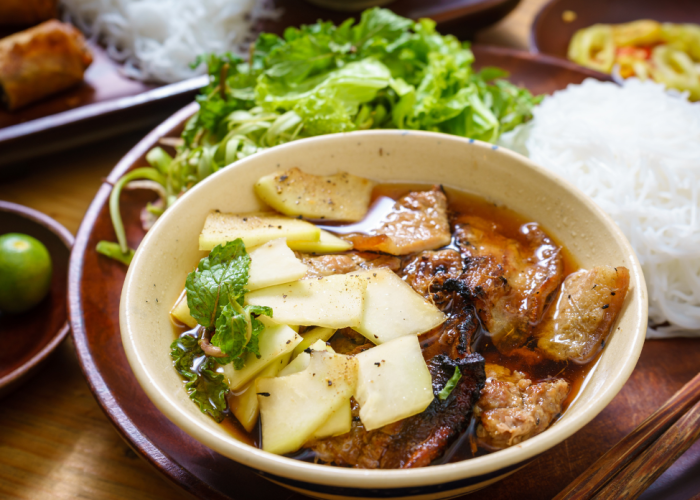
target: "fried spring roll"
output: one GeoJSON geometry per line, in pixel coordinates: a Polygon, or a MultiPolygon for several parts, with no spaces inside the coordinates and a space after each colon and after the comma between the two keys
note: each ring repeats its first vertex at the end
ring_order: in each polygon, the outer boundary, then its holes
{"type": "Polygon", "coordinates": [[[85,70],[92,61],[92,56],[83,36],[79,31],[70,25],[54,20],[50,20],[30,29],[15,34],[0,40],[0,90],[1,100],[9,110],[14,110],[46,96],[68,88],[82,81],[85,70]]]}
{"type": "Polygon", "coordinates": [[[30,26],[57,16],[57,0],[0,0],[0,25],[13,25],[30,26]]]}

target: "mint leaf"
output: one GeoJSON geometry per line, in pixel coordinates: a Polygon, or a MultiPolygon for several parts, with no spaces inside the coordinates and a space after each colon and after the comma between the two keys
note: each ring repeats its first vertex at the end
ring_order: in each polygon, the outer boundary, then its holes
{"type": "Polygon", "coordinates": [[[438,398],[442,401],[446,400],[452,392],[457,385],[462,376],[459,366],[455,366],[455,370],[453,375],[447,382],[445,386],[438,394],[438,398]]]}
{"type": "Polygon", "coordinates": [[[243,302],[250,264],[250,258],[241,239],[237,239],[224,245],[217,245],[209,255],[201,260],[196,270],[189,274],[186,281],[186,290],[190,313],[199,324],[210,330],[217,330],[211,339],[211,344],[219,348],[227,356],[215,359],[218,364],[233,362],[236,369],[242,369],[247,354],[252,353],[259,357],[258,338],[265,327],[256,317],[261,315],[272,316],[272,308],[260,306],[243,306],[243,302]]]}
{"type": "Polygon", "coordinates": [[[246,356],[249,352],[260,358],[258,346],[259,336],[265,328],[262,322],[251,316],[263,314],[272,317],[272,308],[260,306],[248,306],[242,307],[235,301],[224,308],[216,323],[216,332],[211,340],[211,344],[218,347],[229,356],[225,358],[217,358],[218,363],[224,364],[233,361],[235,369],[241,369],[244,365],[246,356]]]}
{"type": "Polygon", "coordinates": [[[218,422],[223,421],[228,406],[226,398],[229,388],[222,375],[216,372],[217,365],[213,358],[205,357],[196,337],[189,335],[182,335],[171,344],[171,355],[175,368],[182,377],[186,379],[185,388],[190,397],[199,407],[202,412],[208,414],[218,422]],[[203,356],[205,361],[200,362],[203,356]]]}
{"type": "Polygon", "coordinates": [[[201,325],[210,330],[215,327],[219,316],[227,305],[233,300],[241,303],[248,279],[250,260],[242,240],[240,238],[222,245],[216,246],[207,257],[201,259],[197,269],[188,275],[186,281],[186,290],[188,305],[191,315],[201,325]]]}

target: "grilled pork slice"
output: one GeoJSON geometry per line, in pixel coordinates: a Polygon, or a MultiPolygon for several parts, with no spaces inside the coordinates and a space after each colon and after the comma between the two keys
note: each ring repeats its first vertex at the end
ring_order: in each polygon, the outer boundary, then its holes
{"type": "Polygon", "coordinates": [[[460,216],[454,222],[456,240],[464,261],[464,271],[458,282],[445,283],[476,303],[479,315],[490,334],[495,345],[502,352],[507,353],[523,345],[531,334],[534,326],[540,321],[547,306],[563,279],[564,269],[561,248],[553,243],[536,223],[524,224],[520,230],[523,234],[524,243],[503,236],[495,224],[477,216],[460,216]]]}
{"type": "Polygon", "coordinates": [[[361,250],[387,253],[393,255],[406,255],[411,253],[440,248],[450,243],[451,235],[447,214],[447,200],[445,194],[439,186],[435,186],[431,191],[412,192],[398,200],[391,211],[379,226],[369,231],[369,234],[353,235],[347,237],[353,244],[355,249],[361,250]]]}
{"type": "Polygon", "coordinates": [[[564,379],[556,379],[534,384],[520,371],[511,372],[508,368],[493,364],[485,364],[487,379],[474,413],[479,420],[476,433],[481,442],[490,448],[504,448],[515,445],[544,431],[555,417],[561,412],[563,403],[569,392],[569,385],[564,379]]]}
{"type": "Polygon", "coordinates": [[[323,277],[338,274],[343,274],[364,269],[381,268],[387,268],[395,271],[399,269],[401,263],[399,258],[391,256],[364,252],[350,252],[343,254],[334,254],[315,256],[316,255],[299,254],[298,256],[308,268],[307,274],[303,277],[306,279],[323,277]]]}
{"type": "Polygon", "coordinates": [[[459,277],[463,270],[462,259],[457,251],[449,249],[434,251],[426,251],[406,258],[403,263],[400,273],[403,278],[414,290],[430,300],[433,293],[431,290],[431,284],[437,281],[443,281],[448,278],[455,278],[459,277]]]}
{"type": "Polygon", "coordinates": [[[472,408],[477,399],[484,384],[484,361],[480,354],[470,354],[458,360],[453,360],[445,355],[437,355],[427,363],[433,380],[433,391],[436,397],[424,412],[372,431],[366,431],[358,417],[360,409],[354,403],[352,428],[349,433],[329,439],[310,441],[306,446],[314,450],[319,460],[338,465],[362,468],[408,468],[426,466],[443,454],[445,450],[469,424],[472,408]],[[463,376],[444,402],[437,397],[458,367],[463,376]]]}
{"type": "Polygon", "coordinates": [[[428,360],[439,354],[445,354],[454,359],[460,358],[471,352],[472,340],[479,326],[479,322],[470,297],[460,294],[462,263],[461,256],[454,250],[447,249],[438,251],[428,251],[406,258],[399,275],[419,293],[432,302],[448,317],[443,324],[421,336],[421,342],[424,358],[428,360]]]}
{"type": "Polygon", "coordinates": [[[553,314],[549,315],[540,328],[538,346],[549,358],[556,360],[571,360],[582,363],[589,361],[601,348],[602,344],[609,334],[622,307],[629,287],[629,270],[624,267],[599,266],[589,270],[582,270],[571,275],[565,280],[553,314]]]}

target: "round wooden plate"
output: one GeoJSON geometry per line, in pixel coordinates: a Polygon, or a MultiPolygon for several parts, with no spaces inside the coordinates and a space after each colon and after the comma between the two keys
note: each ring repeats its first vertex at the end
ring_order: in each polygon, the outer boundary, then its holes
{"type": "Polygon", "coordinates": [[[29,377],[40,364],[47,358],[66,336],[69,330],[66,300],[66,290],[69,256],[73,241],[73,237],[67,229],[43,213],[17,204],[0,201],[0,235],[12,232],[27,234],[36,238],[45,245],[52,259],[53,269],[51,288],[46,298],[30,311],[14,316],[0,314],[0,342],[3,346],[0,352],[0,396],[6,395],[29,377]]]}
{"type": "MultiPolygon", "coordinates": [[[[69,279],[70,317],[74,340],[81,364],[94,394],[107,415],[130,445],[168,479],[199,498],[214,499],[284,498],[297,500],[302,497],[260,477],[250,469],[216,453],[185,434],[158,411],[146,396],[131,372],[122,347],[118,321],[119,299],[127,268],[122,265],[98,255],[94,249],[98,240],[115,240],[107,206],[110,185],[131,168],[145,164],[145,155],[163,136],[178,136],[185,120],[196,110],[196,104],[191,104],[174,115],[148,135],[120,161],[96,195],[79,230],[71,260],[69,279]]],[[[648,342],[637,369],[623,390],[606,410],[580,432],[505,480],[471,496],[470,499],[488,498],[492,500],[511,498],[515,490],[520,498],[551,498],[613,444],[637,425],[697,371],[696,359],[700,356],[700,340],[648,342]]],[[[564,61],[505,49],[475,47],[477,66],[498,66],[510,71],[512,81],[525,85],[536,93],[550,93],[590,77],[606,77],[564,61]]],[[[143,192],[131,191],[123,194],[122,209],[130,245],[135,248],[144,235],[139,222],[139,212],[151,198],[143,192]]],[[[700,467],[700,447],[695,447],[694,461],[689,467],[700,467]]],[[[673,474],[673,467],[656,484],[673,474]]]]}
{"type": "Polygon", "coordinates": [[[700,3],[696,0],[587,0],[552,0],[541,9],[531,27],[531,51],[566,58],[569,43],[574,33],[578,30],[598,23],[611,24],[623,23],[643,19],[650,19],[662,22],[685,23],[700,23],[700,3]],[[576,16],[572,22],[566,22],[561,15],[566,11],[574,12],[576,16]]]}

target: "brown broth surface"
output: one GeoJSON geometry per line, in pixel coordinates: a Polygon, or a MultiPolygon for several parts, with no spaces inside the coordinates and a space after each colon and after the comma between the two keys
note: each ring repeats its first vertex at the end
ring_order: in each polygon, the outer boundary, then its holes
{"type": "MultiPolygon", "coordinates": [[[[501,365],[511,370],[523,372],[534,384],[554,378],[562,378],[570,384],[571,389],[562,407],[562,414],[577,396],[590,369],[595,365],[600,353],[586,364],[560,362],[544,359],[536,363],[531,363],[521,355],[507,356],[499,352],[490,341],[488,333],[482,328],[473,342],[473,348],[483,356],[486,362],[501,365]]],[[[478,216],[493,222],[497,225],[500,233],[525,245],[525,235],[519,230],[522,225],[533,222],[523,217],[505,206],[490,202],[481,197],[451,188],[445,188],[448,200],[448,209],[453,213],[478,216]]],[[[437,460],[432,464],[451,463],[483,455],[493,451],[480,447],[476,448],[475,427],[477,422],[472,418],[471,426],[446,451],[443,457],[437,460]]],[[[395,200],[411,192],[430,189],[431,185],[422,184],[390,183],[377,185],[372,194],[373,203],[384,196],[395,200]]],[[[261,447],[261,431],[259,418],[252,432],[247,432],[234,416],[229,411],[222,424],[235,437],[241,441],[256,447],[261,447]]],[[[581,268],[567,249],[563,248],[565,277],[581,268]]],[[[307,461],[314,461],[313,453],[303,449],[288,456],[307,461]]],[[[193,333],[186,327],[173,326],[177,335],[193,333]]],[[[368,232],[372,227],[363,228],[360,222],[360,232],[368,232]]],[[[547,233],[549,237],[558,244],[557,240],[547,233]]]]}

